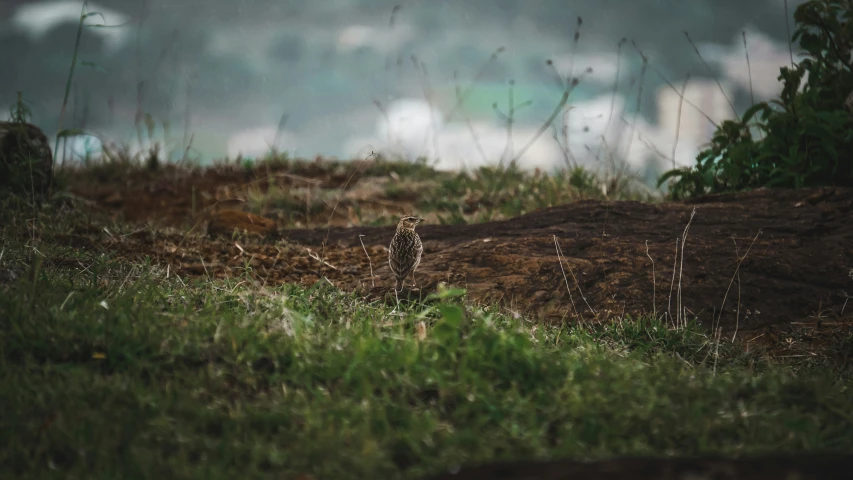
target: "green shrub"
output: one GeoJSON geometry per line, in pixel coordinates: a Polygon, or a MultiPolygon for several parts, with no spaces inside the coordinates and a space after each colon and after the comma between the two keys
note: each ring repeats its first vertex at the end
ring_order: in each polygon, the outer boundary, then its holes
{"type": "Polygon", "coordinates": [[[792,39],[804,50],[804,57],[798,64],[781,68],[779,79],[784,85],[779,99],[753,105],[740,120],[727,120],[720,125],[708,147],[699,153],[695,167],[674,169],[664,173],[658,182],[659,186],[671,178],[675,180],[669,188],[674,198],[764,187],[796,188],[822,186],[853,186],[853,115],[844,104],[853,91],[853,70],[851,56],[853,43],[853,0],[811,0],[797,7],[794,16],[797,27],[792,39]]]}

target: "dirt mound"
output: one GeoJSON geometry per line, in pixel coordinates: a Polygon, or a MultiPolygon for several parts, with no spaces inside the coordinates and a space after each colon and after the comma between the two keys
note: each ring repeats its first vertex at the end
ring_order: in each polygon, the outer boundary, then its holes
{"type": "Polygon", "coordinates": [[[128,222],[183,227],[218,210],[238,208],[275,219],[278,224],[299,227],[326,225],[330,218],[333,225],[357,224],[360,218],[352,212],[356,203],[365,221],[384,213],[399,214],[412,209],[411,199],[388,198],[387,185],[394,179],[372,163],[367,163],[360,168],[377,170],[368,175],[360,174],[357,166],[349,163],[333,163],[319,158],[312,162],[307,161],[296,164],[269,165],[251,169],[233,163],[202,168],[168,164],[155,169],[142,169],[130,163],[107,164],[69,171],[69,189],[73,194],[95,202],[105,211],[128,222]]]}
{"type": "MultiPolygon", "coordinates": [[[[742,194],[711,196],[698,202],[654,204],[584,201],[540,211],[507,221],[461,226],[422,225],[418,230],[426,248],[417,276],[422,290],[431,291],[441,281],[467,288],[471,297],[483,301],[499,301],[516,310],[552,320],[650,314],[677,316],[679,300],[686,317],[696,317],[707,326],[718,318],[723,327],[757,328],[762,326],[841,316],[848,294],[853,292],[853,224],[850,220],[853,197],[851,188],[790,191],[761,190],[742,194]],[[555,236],[565,258],[562,269],[556,253],[555,236]],[[680,242],[689,221],[684,244],[680,242]]],[[[369,264],[360,242],[369,247],[387,245],[394,227],[331,228],[325,248],[325,261],[348,268],[325,268],[322,273],[339,287],[379,294],[394,283],[384,255],[372,256],[377,288],[370,288],[369,264]]],[[[282,231],[280,235],[289,242],[321,250],[327,229],[282,231]]],[[[853,306],[843,311],[849,319],[853,306]]]]}
{"type": "MultiPolygon", "coordinates": [[[[662,203],[580,201],[541,210],[505,221],[462,225],[424,224],[418,227],[426,251],[416,275],[419,287],[407,294],[422,297],[444,282],[466,288],[473,301],[498,303],[538,321],[607,321],[654,314],[670,321],[680,318],[696,318],[707,327],[719,322],[725,330],[762,329],[749,337],[789,347],[793,338],[807,343],[819,337],[832,339],[853,320],[853,305],[847,306],[848,294],[853,294],[853,226],[851,220],[853,189],[828,188],[796,190],[759,190],[745,193],[708,196],[697,201],[662,203]],[[555,236],[565,260],[558,262],[555,236]]],[[[332,228],[284,229],[293,224],[285,204],[259,216],[247,214],[245,181],[253,184],[274,178],[283,183],[275,188],[292,189],[310,180],[282,170],[259,180],[244,172],[227,168],[218,170],[166,171],[125,180],[91,181],[91,175],[71,183],[75,191],[107,211],[132,223],[165,225],[167,229],[147,232],[148,227],[111,245],[128,255],[153,257],[181,274],[221,277],[250,274],[268,284],[294,282],[308,285],[321,280],[371,298],[393,299],[393,278],[387,263],[387,248],[394,228],[354,226],[340,205],[334,220],[332,228]],[[204,230],[201,220],[205,217],[208,237],[195,234],[204,230]],[[251,234],[234,236],[234,230],[251,234]]],[[[315,213],[311,225],[325,225],[331,214],[315,213]]],[[[347,190],[348,195],[376,192],[368,181],[360,190],[347,190]]],[[[70,243],[103,243],[104,239],[68,238],[70,243]]],[[[317,178],[325,186],[338,177],[325,173],[317,178]]]]}

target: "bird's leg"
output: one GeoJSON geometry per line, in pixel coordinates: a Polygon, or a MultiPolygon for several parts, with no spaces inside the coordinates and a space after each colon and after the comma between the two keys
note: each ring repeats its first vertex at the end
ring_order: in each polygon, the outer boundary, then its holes
{"type": "Polygon", "coordinates": [[[417,287],[417,283],[415,277],[415,273],[413,269],[411,276],[412,276],[412,285],[413,287],[417,287]]]}
{"type": "Polygon", "coordinates": [[[397,308],[399,308],[399,300],[397,286],[398,281],[395,279],[394,291],[395,295],[396,304],[395,308],[391,311],[392,314],[396,312],[397,308]]]}

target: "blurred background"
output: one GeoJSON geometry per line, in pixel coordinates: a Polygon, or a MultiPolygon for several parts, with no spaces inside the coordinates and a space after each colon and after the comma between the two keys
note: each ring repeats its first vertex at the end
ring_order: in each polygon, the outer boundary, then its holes
{"type": "MultiPolygon", "coordinates": [[[[423,156],[442,169],[470,168],[514,159],[524,168],[556,168],[570,161],[593,167],[604,162],[623,162],[648,180],[675,164],[690,164],[718,121],[743,111],[753,102],[777,96],[779,67],[791,62],[784,0],[525,0],[416,1],[348,0],[105,0],[88,3],[87,11],[99,13],[87,17],[63,128],[78,128],[93,134],[70,141],[71,158],[97,154],[101,141],[125,145],[137,152],[158,141],[173,160],[188,152],[203,163],[228,156],[258,157],[275,148],[292,156],[361,158],[373,151],[412,160],[423,156]],[[559,104],[570,76],[580,78],[552,125],[519,155],[559,104]],[[684,87],[686,94],[682,105],[678,92],[684,87]],[[511,116],[510,97],[517,106],[511,116]]],[[[83,2],[75,0],[2,0],[0,14],[0,105],[11,106],[20,90],[33,111],[33,121],[51,137],[56,131],[83,2]]],[[[790,0],[788,14],[801,2],[790,0]]]]}

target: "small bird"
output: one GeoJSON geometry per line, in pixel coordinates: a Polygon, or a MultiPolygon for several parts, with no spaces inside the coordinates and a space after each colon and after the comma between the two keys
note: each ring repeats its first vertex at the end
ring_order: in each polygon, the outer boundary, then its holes
{"type": "Polygon", "coordinates": [[[425,219],[415,216],[406,215],[401,217],[398,223],[395,234],[391,241],[389,249],[389,262],[391,269],[395,276],[395,296],[398,291],[398,284],[402,284],[404,279],[411,274],[413,283],[416,286],[414,273],[421,260],[423,249],[422,243],[419,236],[415,231],[415,227],[425,219]]]}

